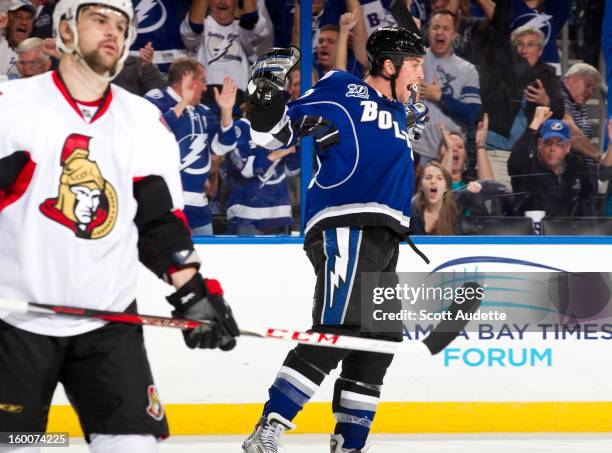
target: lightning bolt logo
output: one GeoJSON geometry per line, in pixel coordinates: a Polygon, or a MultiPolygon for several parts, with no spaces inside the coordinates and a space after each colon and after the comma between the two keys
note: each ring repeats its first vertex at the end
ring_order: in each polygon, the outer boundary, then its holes
{"type": "Polygon", "coordinates": [[[156,0],[141,0],[135,8],[136,13],[139,23],[147,19],[149,11],[152,9],[156,6],[156,0]]]}
{"type": "Polygon", "coordinates": [[[191,140],[188,153],[182,157],[180,169],[192,175],[203,174],[209,171],[210,167],[210,160],[203,168],[189,168],[195,163],[202,158],[202,154],[206,147],[206,142],[208,134],[199,134],[197,135],[184,137],[188,140],[191,140]]]}
{"type": "Polygon", "coordinates": [[[227,37],[228,41],[226,45],[223,49],[218,48],[214,48],[213,50],[215,54],[214,58],[210,59],[208,63],[208,65],[217,61],[224,57],[227,54],[234,43],[234,38],[228,38],[227,37]]]}
{"type": "Polygon", "coordinates": [[[334,268],[329,273],[329,289],[330,293],[329,302],[329,308],[333,308],[335,290],[341,287],[339,286],[346,282],[348,269],[349,259],[348,253],[349,249],[350,232],[350,228],[337,228],[336,233],[337,237],[335,242],[332,246],[330,252],[330,256],[328,256],[328,261],[333,255],[333,264],[334,268]],[[346,256],[342,256],[344,252],[346,256]]]}
{"type": "Polygon", "coordinates": [[[541,30],[545,35],[545,45],[549,41],[551,30],[550,21],[552,18],[552,16],[544,13],[540,14],[536,13],[528,13],[517,17],[512,24],[512,28],[515,28],[515,24],[527,20],[522,26],[527,26],[541,30]]]}
{"type": "Polygon", "coordinates": [[[552,17],[552,16],[545,14],[536,14],[524,25],[540,29],[548,26],[549,22],[552,17]]]}
{"type": "Polygon", "coordinates": [[[166,8],[161,0],[141,0],[135,7],[136,16],[139,26],[138,33],[141,34],[148,33],[157,30],[166,22],[167,16],[166,8]],[[142,25],[147,19],[154,8],[160,8],[160,19],[153,24],[146,27],[142,25]]]}

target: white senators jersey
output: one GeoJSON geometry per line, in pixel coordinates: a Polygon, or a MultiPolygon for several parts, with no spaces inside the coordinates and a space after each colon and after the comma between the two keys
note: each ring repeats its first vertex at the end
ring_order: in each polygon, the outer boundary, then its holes
{"type": "MultiPolygon", "coordinates": [[[[172,134],[160,120],[160,112],[149,102],[113,85],[98,104],[76,102],[72,99],[57,72],[49,72],[39,76],[7,82],[0,86],[0,228],[0,297],[32,302],[108,310],[123,311],[135,300],[138,269],[138,231],[134,220],[139,206],[134,194],[134,183],[155,174],[165,183],[174,210],[180,217],[182,205],[178,147],[172,134]],[[11,177],[10,167],[19,169],[11,177]]],[[[60,316],[5,314],[0,307],[0,318],[16,327],[35,333],[56,336],[76,335],[103,326],[101,321],[60,316]]]]}

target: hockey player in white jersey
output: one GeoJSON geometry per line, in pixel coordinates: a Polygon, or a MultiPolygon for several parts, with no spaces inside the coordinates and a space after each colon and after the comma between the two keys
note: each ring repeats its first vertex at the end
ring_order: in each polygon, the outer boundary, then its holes
{"type": "MultiPolygon", "coordinates": [[[[295,49],[272,49],[258,60],[251,72],[248,89],[252,137],[257,144],[271,149],[290,146],[302,135],[314,135],[319,167],[307,191],[304,247],[317,276],[313,312],[313,330],[397,341],[402,339],[402,322],[376,326],[361,294],[368,294],[361,277],[367,273],[375,280],[376,286],[393,286],[397,281],[396,267],[400,242],[408,233],[413,180],[413,165],[410,137],[422,126],[426,110],[409,103],[410,87],[423,78],[424,49],[420,36],[403,28],[387,27],[376,30],[366,42],[371,74],[364,81],[342,71],[331,71],[299,99],[285,106],[285,75],[298,59],[295,49]]],[[[315,393],[326,376],[342,362],[342,370],[335,384],[332,404],[336,425],[330,443],[332,453],[363,452],[378,404],[384,377],[394,355],[350,350],[322,350],[314,346],[300,345],[289,353],[269,390],[269,398],[254,431],[243,443],[245,453],[277,453],[279,438],[283,431],[294,427],[292,420],[315,393]]],[[[394,305],[392,311],[400,311],[399,300],[384,305],[394,305]]]]}
{"type": "MultiPolygon", "coordinates": [[[[168,299],[176,316],[213,321],[212,326],[182,332],[188,347],[232,349],[239,331],[218,283],[198,274],[199,261],[183,218],[178,146],[155,106],[108,82],[120,71],[135,35],[134,14],[131,0],[60,0],[55,9],[54,30],[62,54],[58,71],[2,84],[0,100],[0,298],[127,312],[134,311],[139,261],[177,289],[168,299]]],[[[153,381],[144,346],[142,328],[87,319],[4,313],[0,310],[0,401],[12,410],[0,410],[0,430],[12,432],[45,432],[50,402],[57,383],[61,382],[78,415],[92,452],[155,452],[158,439],[168,436],[167,421],[153,381]]]]}

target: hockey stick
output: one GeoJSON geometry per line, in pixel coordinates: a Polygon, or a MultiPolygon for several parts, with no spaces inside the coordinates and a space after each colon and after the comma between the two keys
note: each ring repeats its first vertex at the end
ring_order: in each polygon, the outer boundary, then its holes
{"type": "MultiPolygon", "coordinates": [[[[34,313],[51,315],[55,314],[97,319],[106,321],[130,324],[177,328],[184,329],[192,329],[211,322],[204,320],[195,320],[110,311],[54,305],[49,305],[4,299],[0,299],[0,310],[18,313],[34,313]]],[[[335,334],[272,328],[265,328],[256,331],[246,330],[241,330],[239,335],[267,339],[276,339],[318,346],[386,353],[395,353],[402,349],[402,343],[335,334]]],[[[412,350],[425,350],[421,344],[414,346],[410,344],[412,350]]]]}
{"type": "Polygon", "coordinates": [[[393,17],[399,26],[405,28],[414,33],[420,34],[419,29],[416,24],[406,5],[406,0],[392,0],[389,9],[393,17]]]}
{"type": "MultiPolygon", "coordinates": [[[[398,25],[409,30],[410,31],[420,35],[420,31],[406,5],[406,0],[392,0],[388,9],[398,25]]],[[[418,102],[418,89],[416,84],[411,86],[410,91],[411,91],[410,98],[414,102],[418,102]]]]}
{"type": "MultiPolygon", "coordinates": [[[[464,328],[468,321],[455,321],[442,327],[443,320],[424,341],[412,342],[396,342],[329,333],[272,328],[266,328],[255,330],[241,330],[239,335],[264,339],[276,339],[317,346],[394,354],[398,352],[410,351],[416,353],[425,351],[424,344],[433,356],[442,350],[456,338],[457,334],[464,328]],[[458,330],[448,332],[449,327],[458,330]]],[[[209,323],[211,321],[176,318],[74,307],[34,303],[0,298],[0,311],[6,311],[16,313],[34,313],[51,315],[55,314],[97,319],[105,321],[139,325],[144,325],[185,329],[192,329],[209,323]]],[[[456,312],[460,307],[454,302],[448,310],[456,312]]],[[[473,309],[474,310],[479,306],[479,302],[473,309]]]]}
{"type": "MultiPolygon", "coordinates": [[[[464,319],[467,315],[457,320],[457,314],[460,310],[464,314],[473,314],[480,306],[482,299],[474,298],[460,304],[454,301],[447,310],[450,314],[449,319],[443,319],[423,341],[433,356],[440,352],[449,345],[466,326],[469,321],[464,319]]],[[[473,294],[477,294],[476,290],[480,285],[473,282],[466,282],[463,286],[467,288],[472,288],[473,294]]]]}

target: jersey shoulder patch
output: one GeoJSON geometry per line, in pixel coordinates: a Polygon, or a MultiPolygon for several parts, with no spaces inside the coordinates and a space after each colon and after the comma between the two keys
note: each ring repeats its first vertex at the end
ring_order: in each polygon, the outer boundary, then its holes
{"type": "Polygon", "coordinates": [[[363,83],[348,83],[345,95],[347,97],[352,97],[366,99],[370,99],[370,91],[367,85],[363,83]]]}
{"type": "Polygon", "coordinates": [[[151,90],[144,95],[148,98],[160,100],[164,98],[164,93],[159,89],[155,89],[151,90]]]}

